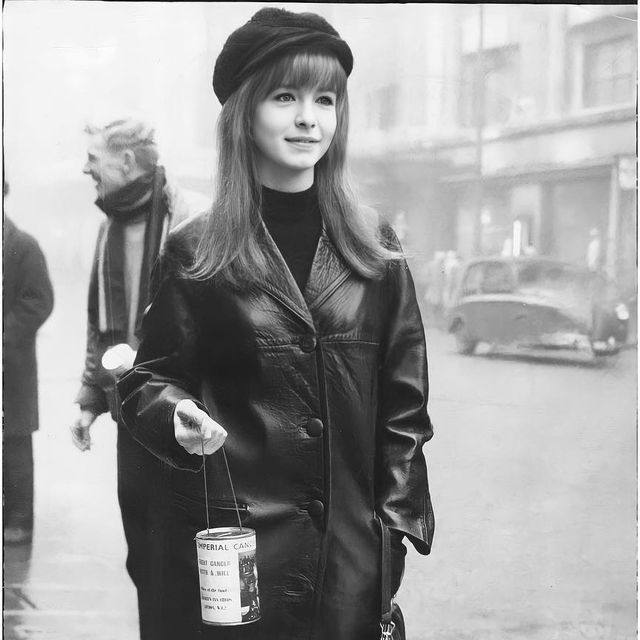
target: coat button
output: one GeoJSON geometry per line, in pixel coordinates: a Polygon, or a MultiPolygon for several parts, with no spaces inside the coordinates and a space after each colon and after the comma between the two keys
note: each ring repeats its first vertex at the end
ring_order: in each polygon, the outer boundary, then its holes
{"type": "Polygon", "coordinates": [[[323,423],[320,419],[316,418],[310,418],[307,424],[307,432],[310,436],[315,437],[322,435],[323,429],[323,423]]]}
{"type": "Polygon", "coordinates": [[[324,506],[321,500],[314,500],[309,503],[308,510],[311,517],[316,520],[321,520],[324,515],[324,506]]]}
{"type": "Polygon", "coordinates": [[[303,352],[309,353],[313,351],[316,347],[316,340],[314,336],[306,334],[302,336],[299,343],[301,348],[303,352]]]}

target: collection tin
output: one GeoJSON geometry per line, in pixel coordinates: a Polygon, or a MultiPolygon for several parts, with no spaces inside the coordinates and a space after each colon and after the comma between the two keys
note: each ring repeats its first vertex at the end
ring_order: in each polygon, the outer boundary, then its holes
{"type": "Polygon", "coordinates": [[[195,537],[199,575],[202,620],[205,624],[219,626],[248,624],[260,619],[260,611],[256,557],[256,538],[254,529],[235,527],[217,527],[198,532],[195,537]]]}

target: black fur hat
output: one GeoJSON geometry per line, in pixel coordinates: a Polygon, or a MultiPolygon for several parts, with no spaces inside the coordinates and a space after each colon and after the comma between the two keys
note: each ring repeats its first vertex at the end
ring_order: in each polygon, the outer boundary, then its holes
{"type": "Polygon", "coordinates": [[[347,43],[341,39],[337,31],[322,17],[313,13],[295,13],[276,8],[262,8],[247,23],[236,30],[229,36],[216,62],[213,77],[213,85],[214,91],[222,105],[248,76],[265,64],[272,61],[285,54],[301,50],[329,53],[335,56],[348,76],[353,69],[353,56],[347,43]]]}

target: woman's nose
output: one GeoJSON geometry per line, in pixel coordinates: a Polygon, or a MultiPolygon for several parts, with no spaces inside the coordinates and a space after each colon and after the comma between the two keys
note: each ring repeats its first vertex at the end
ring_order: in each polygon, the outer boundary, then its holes
{"type": "Polygon", "coordinates": [[[316,117],[314,108],[314,104],[312,100],[301,100],[299,103],[299,109],[296,118],[296,125],[305,128],[312,128],[316,126],[316,117]]]}

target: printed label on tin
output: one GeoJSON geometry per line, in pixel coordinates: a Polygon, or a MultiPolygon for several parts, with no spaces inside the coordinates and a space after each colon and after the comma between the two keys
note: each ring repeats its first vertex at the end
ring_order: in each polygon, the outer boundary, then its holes
{"type": "Polygon", "coordinates": [[[236,539],[196,539],[198,558],[202,615],[204,621],[213,623],[226,624],[249,622],[259,617],[259,604],[257,570],[255,562],[255,536],[236,539]]]}

